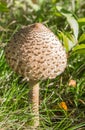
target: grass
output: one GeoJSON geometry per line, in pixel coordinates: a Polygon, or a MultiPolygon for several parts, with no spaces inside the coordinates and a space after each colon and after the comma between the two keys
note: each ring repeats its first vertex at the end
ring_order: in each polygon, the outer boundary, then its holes
{"type": "MultiPolygon", "coordinates": [[[[29,101],[28,103],[29,94],[28,96],[29,89],[30,91],[29,85],[25,80],[24,82],[23,78],[13,72],[7,64],[6,61],[4,54],[4,47],[5,45],[10,39],[15,32],[24,25],[26,25],[35,22],[44,22],[56,35],[60,29],[61,30],[65,28],[66,24],[66,23],[62,24],[62,20],[65,18],[59,17],[59,21],[60,22],[56,22],[58,18],[55,14],[56,10],[54,4],[55,6],[55,2],[47,2],[50,3],[46,6],[47,3],[44,3],[38,11],[31,10],[27,13],[28,12],[22,14],[23,10],[23,6],[20,11],[19,8],[15,6],[17,5],[11,6],[9,7],[12,9],[17,11],[9,13],[8,11],[8,15],[6,15],[5,11],[1,16],[2,20],[1,23],[2,27],[6,30],[1,31],[0,34],[1,47],[0,50],[0,130],[29,130],[28,125],[30,121],[32,116],[29,110],[30,106],[29,101]],[[49,14],[47,17],[47,10],[49,9],[48,14],[49,14]],[[13,15],[14,17],[10,16],[13,15]],[[28,14],[30,13],[31,15],[28,14]]],[[[85,55],[75,54],[71,53],[73,52],[68,52],[69,55],[68,60],[68,65],[64,73],[55,79],[51,81],[49,80],[40,82],[40,125],[39,130],[84,130],[85,128],[85,55]],[[72,79],[76,81],[76,85],[75,87],[71,86],[69,86],[69,81],[72,79]],[[66,109],[60,107],[60,102],[65,102],[68,110],[64,110],[66,109]]],[[[75,14],[80,16],[79,12],[76,10],[75,14]]],[[[69,3],[66,2],[66,6],[69,6],[69,3]]],[[[82,12],[82,8],[80,11],[82,12]]],[[[62,0],[61,3],[59,4],[62,4],[62,0]]],[[[79,31],[82,32],[82,30],[79,31]]],[[[78,9],[78,4],[77,7],[78,9]]]]}

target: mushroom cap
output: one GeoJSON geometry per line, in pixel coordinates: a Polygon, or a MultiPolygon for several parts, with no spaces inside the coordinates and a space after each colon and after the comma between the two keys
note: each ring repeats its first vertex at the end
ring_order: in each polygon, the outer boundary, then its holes
{"type": "Polygon", "coordinates": [[[8,63],[13,70],[18,73],[24,77],[29,79],[30,80],[34,80],[45,79],[49,78],[50,79],[54,78],[62,73],[66,67],[67,63],[67,58],[66,53],[62,45],[56,36],[46,27],[42,24],[40,23],[36,23],[31,25],[30,25],[23,28],[15,34],[5,48],[5,55],[8,63]]]}

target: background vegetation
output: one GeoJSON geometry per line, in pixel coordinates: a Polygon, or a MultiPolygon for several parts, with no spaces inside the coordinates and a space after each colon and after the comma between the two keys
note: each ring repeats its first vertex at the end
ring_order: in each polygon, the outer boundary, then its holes
{"type": "Polygon", "coordinates": [[[41,82],[40,95],[41,100],[40,101],[40,126],[39,130],[85,130],[85,1],[83,0],[46,0],[38,0],[40,1],[32,0],[0,0],[0,130],[29,130],[28,125],[31,118],[30,112],[28,110],[28,104],[28,96],[29,88],[27,82],[23,80],[23,78],[15,74],[10,68],[7,64],[4,54],[4,47],[10,40],[14,33],[18,30],[23,26],[36,22],[42,22],[54,32],[58,37],[61,41],[65,48],[68,56],[68,65],[64,73],[52,81],[49,80],[41,82]]]}

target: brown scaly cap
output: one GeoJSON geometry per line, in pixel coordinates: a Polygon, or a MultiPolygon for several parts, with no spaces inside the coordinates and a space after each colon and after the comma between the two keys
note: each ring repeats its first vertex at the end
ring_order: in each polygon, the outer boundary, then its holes
{"type": "Polygon", "coordinates": [[[11,40],[7,45],[5,48],[5,52],[6,58],[8,63],[14,71],[22,75],[23,77],[28,78],[31,80],[36,80],[50,78],[50,79],[54,78],[58,75],[62,73],[66,67],[67,61],[67,59],[65,51],[61,43],[60,42],[52,32],[42,24],[40,23],[36,23],[25,27],[15,34],[11,40]]]}

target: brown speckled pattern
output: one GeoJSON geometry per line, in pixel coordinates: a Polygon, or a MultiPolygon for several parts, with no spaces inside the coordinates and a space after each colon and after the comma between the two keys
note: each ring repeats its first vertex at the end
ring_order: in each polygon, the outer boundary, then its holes
{"type": "Polygon", "coordinates": [[[62,73],[66,67],[67,61],[67,59],[65,51],[62,45],[56,37],[50,30],[40,23],[36,23],[29,26],[25,27],[15,34],[11,40],[7,45],[5,48],[5,53],[8,64],[10,65],[12,69],[21,75],[26,78],[28,78],[32,80],[36,80],[50,78],[50,79],[54,78],[58,75],[62,73]]]}

